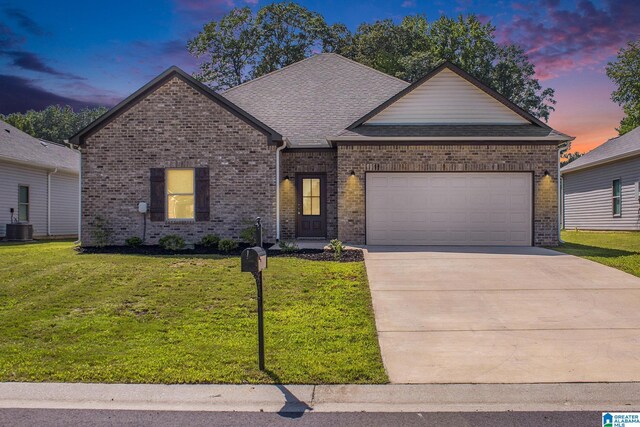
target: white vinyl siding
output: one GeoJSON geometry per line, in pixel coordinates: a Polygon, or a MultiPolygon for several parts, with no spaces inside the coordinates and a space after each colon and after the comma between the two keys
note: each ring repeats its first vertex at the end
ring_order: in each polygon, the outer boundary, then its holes
{"type": "Polygon", "coordinates": [[[615,230],[640,230],[640,203],[636,197],[634,185],[640,180],[640,156],[632,159],[624,160],[591,168],[569,173],[563,175],[564,199],[564,227],[568,229],[615,230]],[[613,182],[616,178],[621,180],[621,203],[622,211],[620,217],[614,217],[612,208],[613,182]]]}
{"type": "MultiPolygon", "coordinates": [[[[6,235],[6,224],[10,222],[10,207],[15,210],[14,215],[17,219],[18,211],[18,189],[21,184],[29,187],[29,223],[33,225],[34,237],[46,237],[48,233],[47,226],[47,170],[0,161],[0,238],[6,235]]],[[[78,202],[79,192],[77,175],[59,172],[51,175],[51,228],[49,235],[55,236],[66,235],[78,235],[78,202]]]]}
{"type": "Polygon", "coordinates": [[[29,223],[33,225],[34,232],[34,236],[47,236],[47,172],[43,169],[37,169],[0,161],[0,236],[5,236],[6,232],[6,224],[10,222],[10,209],[14,208],[14,219],[18,217],[18,190],[20,185],[25,185],[29,187],[29,223]]]}
{"type": "Polygon", "coordinates": [[[51,229],[50,233],[53,235],[78,235],[78,226],[79,204],[78,176],[59,172],[51,175],[51,229]]]}
{"type": "Polygon", "coordinates": [[[442,71],[374,116],[365,123],[370,124],[528,124],[531,123],[477,87],[450,70],[444,68],[442,71]]]}
{"type": "Polygon", "coordinates": [[[368,173],[366,180],[366,220],[367,244],[374,245],[469,245],[530,246],[532,239],[532,186],[530,173],[368,173]]]}

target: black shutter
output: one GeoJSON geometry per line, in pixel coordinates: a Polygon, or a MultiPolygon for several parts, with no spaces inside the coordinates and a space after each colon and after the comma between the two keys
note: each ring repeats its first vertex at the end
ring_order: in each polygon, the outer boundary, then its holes
{"type": "Polygon", "coordinates": [[[150,221],[165,221],[165,168],[150,168],[150,221]]]}
{"type": "Polygon", "coordinates": [[[210,221],[210,186],[209,167],[200,167],[195,169],[195,206],[196,210],[195,217],[196,221],[210,221]]]}

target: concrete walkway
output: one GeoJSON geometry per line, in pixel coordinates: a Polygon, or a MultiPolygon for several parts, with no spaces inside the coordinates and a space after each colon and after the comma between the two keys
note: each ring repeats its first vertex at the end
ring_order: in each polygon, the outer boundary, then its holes
{"type": "Polygon", "coordinates": [[[540,248],[438,247],[369,247],[365,257],[383,360],[391,381],[395,383],[532,383],[640,381],[640,279],[620,271],[583,259],[540,248]]]}
{"type": "Polygon", "coordinates": [[[154,385],[35,383],[0,383],[0,408],[94,409],[109,410],[202,411],[259,411],[284,413],[301,412],[450,412],[551,411],[627,411],[640,409],[640,383],[598,384],[512,384],[384,385],[154,385]]]}

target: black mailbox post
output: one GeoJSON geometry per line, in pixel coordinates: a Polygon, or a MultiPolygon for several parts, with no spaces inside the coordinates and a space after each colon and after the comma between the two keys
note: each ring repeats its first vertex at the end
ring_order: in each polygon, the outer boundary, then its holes
{"type": "Polygon", "coordinates": [[[264,332],[263,319],[262,276],[262,270],[267,267],[267,257],[266,252],[262,247],[256,246],[255,247],[244,249],[241,255],[241,272],[251,272],[256,280],[257,292],[258,316],[258,341],[259,363],[259,370],[265,370],[264,355],[264,332]]]}

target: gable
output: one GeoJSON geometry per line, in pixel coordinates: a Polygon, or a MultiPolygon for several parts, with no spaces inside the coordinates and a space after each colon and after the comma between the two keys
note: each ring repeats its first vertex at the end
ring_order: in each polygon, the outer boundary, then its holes
{"type": "MultiPolygon", "coordinates": [[[[76,145],[82,145],[88,137],[101,129],[130,109],[145,101],[149,95],[171,82],[183,82],[185,86],[192,89],[195,93],[200,94],[243,121],[267,136],[267,140],[270,144],[282,141],[281,135],[230,101],[215,92],[177,67],[173,66],[168,69],[103,115],[71,137],[70,141],[76,145]]],[[[168,94],[170,104],[170,99],[176,93],[168,94]]],[[[188,99],[183,102],[189,104],[188,99]]]]}
{"type": "Polygon", "coordinates": [[[532,123],[474,84],[445,66],[434,75],[427,79],[368,119],[364,124],[506,124],[510,125],[521,124],[530,124],[532,123]]]}

